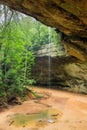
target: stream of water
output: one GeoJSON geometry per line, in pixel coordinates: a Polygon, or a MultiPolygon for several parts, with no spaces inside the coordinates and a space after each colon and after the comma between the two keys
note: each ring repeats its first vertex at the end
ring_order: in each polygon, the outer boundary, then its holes
{"type": "MultiPolygon", "coordinates": [[[[50,92],[51,86],[51,29],[52,28],[48,27],[48,39],[49,45],[48,52],[49,50],[48,61],[48,78],[49,90],[50,92]]],[[[52,118],[49,112],[48,117],[49,115],[48,120],[49,123],[54,123],[55,122],[52,118]]]]}
{"type": "Polygon", "coordinates": [[[50,78],[51,80],[51,45],[50,47],[51,39],[51,30],[49,26],[48,31],[48,35],[49,33],[48,38],[49,45],[48,52],[49,50],[48,63],[48,76],[49,86],[49,90],[51,86],[50,78]]]}

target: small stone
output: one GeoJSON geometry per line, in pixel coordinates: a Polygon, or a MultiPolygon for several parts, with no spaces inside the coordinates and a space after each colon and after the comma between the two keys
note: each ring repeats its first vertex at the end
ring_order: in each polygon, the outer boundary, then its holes
{"type": "Polygon", "coordinates": [[[9,124],[10,127],[14,122],[13,119],[9,124]]]}
{"type": "Polygon", "coordinates": [[[55,123],[55,121],[51,119],[50,119],[46,121],[48,121],[48,123],[55,123]]]}
{"type": "Polygon", "coordinates": [[[42,120],[37,121],[40,122],[42,122],[42,120]]]}
{"type": "Polygon", "coordinates": [[[58,116],[58,114],[54,114],[51,116],[58,116]]]}

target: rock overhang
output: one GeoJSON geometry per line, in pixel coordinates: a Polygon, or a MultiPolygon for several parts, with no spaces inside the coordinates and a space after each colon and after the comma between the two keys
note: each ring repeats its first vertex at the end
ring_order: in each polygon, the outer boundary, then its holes
{"type": "Polygon", "coordinates": [[[0,0],[0,3],[3,4],[4,4],[17,11],[24,13],[33,17],[45,24],[52,27],[57,29],[58,30],[62,33],[62,42],[64,43],[65,47],[67,50],[68,54],[77,58],[83,61],[86,61],[87,59],[87,22],[87,0],[50,0],[36,0],[38,1],[32,0],[11,0],[7,1],[3,0],[0,0]]]}

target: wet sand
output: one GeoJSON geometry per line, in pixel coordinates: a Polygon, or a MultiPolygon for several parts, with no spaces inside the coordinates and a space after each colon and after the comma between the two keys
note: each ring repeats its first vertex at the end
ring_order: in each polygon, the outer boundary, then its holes
{"type": "Polygon", "coordinates": [[[39,99],[29,100],[25,101],[22,105],[18,105],[8,109],[3,112],[0,113],[0,130],[87,130],[87,95],[86,95],[71,93],[63,91],[55,90],[50,90],[45,88],[41,88],[37,87],[39,88],[34,88],[35,91],[43,94],[46,95],[45,98],[39,99]],[[18,114],[24,114],[39,113],[40,111],[49,109],[50,108],[55,109],[58,113],[60,115],[58,119],[59,120],[51,123],[49,122],[39,122],[38,124],[32,123],[32,125],[23,126],[18,126],[13,125],[13,122],[10,122],[10,119],[13,115],[18,114]]]}

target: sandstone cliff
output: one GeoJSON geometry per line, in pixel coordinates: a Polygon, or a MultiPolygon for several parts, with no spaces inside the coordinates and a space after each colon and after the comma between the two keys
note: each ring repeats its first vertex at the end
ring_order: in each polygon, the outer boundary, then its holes
{"type": "Polygon", "coordinates": [[[68,57],[70,56],[66,57],[57,57],[59,56],[55,57],[50,57],[51,58],[50,61],[51,61],[49,65],[49,58],[48,56],[43,56],[45,57],[38,57],[35,59],[35,63],[32,69],[32,75],[35,80],[36,80],[36,84],[39,85],[49,86],[49,84],[51,88],[57,87],[55,88],[60,89],[64,89],[69,91],[78,92],[87,93],[87,62],[83,63],[84,62],[80,62],[74,58],[68,57]],[[50,78],[49,75],[49,67],[50,65],[50,78]]]}
{"type": "MultiPolygon", "coordinates": [[[[60,87],[60,86],[68,88],[79,89],[79,91],[83,92],[87,92],[87,45],[87,0],[10,0],[8,1],[4,0],[0,0],[0,3],[8,6],[12,9],[13,9],[31,16],[35,18],[45,24],[54,28],[57,32],[61,32],[62,43],[64,43],[65,48],[67,51],[67,52],[71,57],[57,57],[51,58],[51,84],[54,85],[54,84],[60,87]],[[80,60],[77,60],[74,58],[73,57],[75,57],[80,60]]],[[[35,61],[35,65],[33,69],[34,75],[37,82],[37,83],[42,84],[48,84],[48,57],[37,57],[35,61]]]]}
{"type": "Polygon", "coordinates": [[[15,10],[19,11],[36,18],[38,20],[45,24],[50,26],[54,28],[56,28],[57,32],[62,32],[62,37],[63,43],[64,43],[67,50],[68,54],[78,58],[79,59],[83,61],[86,61],[87,59],[87,0],[10,0],[8,1],[4,0],[0,0],[0,3],[3,4],[4,4],[15,10]]]}

